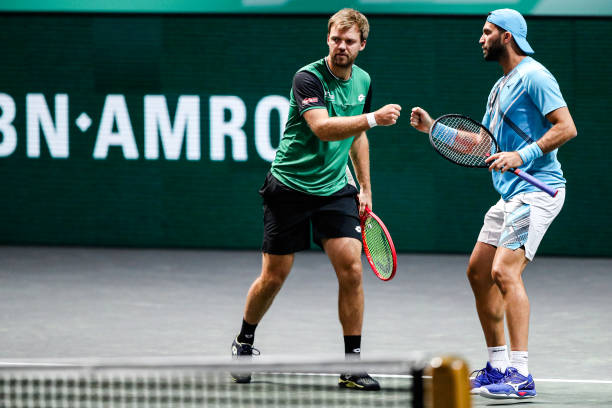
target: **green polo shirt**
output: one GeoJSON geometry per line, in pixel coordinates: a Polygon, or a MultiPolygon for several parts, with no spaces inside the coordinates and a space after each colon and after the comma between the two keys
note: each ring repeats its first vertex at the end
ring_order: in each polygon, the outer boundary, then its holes
{"type": "Polygon", "coordinates": [[[369,74],[353,64],[351,76],[347,81],[337,78],[327,66],[325,59],[321,59],[302,68],[295,74],[290,96],[290,105],[287,123],[271,169],[272,174],[281,182],[290,188],[310,194],[322,196],[328,196],[344,187],[347,183],[345,170],[354,136],[338,141],[322,141],[312,132],[302,115],[309,109],[326,109],[330,117],[343,116],[353,116],[368,112],[371,98],[371,82],[369,74]]]}

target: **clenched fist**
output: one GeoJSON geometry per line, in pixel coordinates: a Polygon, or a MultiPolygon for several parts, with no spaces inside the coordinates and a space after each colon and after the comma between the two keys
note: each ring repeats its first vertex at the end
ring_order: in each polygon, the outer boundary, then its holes
{"type": "Polygon", "coordinates": [[[400,116],[401,106],[396,104],[388,104],[374,112],[375,119],[377,124],[383,126],[387,126],[394,125],[399,117],[400,116]]]}
{"type": "Polygon", "coordinates": [[[424,133],[428,133],[431,126],[433,122],[433,120],[427,112],[423,109],[419,107],[414,107],[411,112],[410,123],[414,128],[424,133]]]}

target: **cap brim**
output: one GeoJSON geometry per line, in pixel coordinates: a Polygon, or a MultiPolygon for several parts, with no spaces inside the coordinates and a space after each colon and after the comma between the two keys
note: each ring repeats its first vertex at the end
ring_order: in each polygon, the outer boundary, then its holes
{"type": "Polygon", "coordinates": [[[513,36],[518,46],[521,50],[527,54],[532,54],[535,52],[534,51],[527,41],[526,38],[518,36],[513,36]]]}

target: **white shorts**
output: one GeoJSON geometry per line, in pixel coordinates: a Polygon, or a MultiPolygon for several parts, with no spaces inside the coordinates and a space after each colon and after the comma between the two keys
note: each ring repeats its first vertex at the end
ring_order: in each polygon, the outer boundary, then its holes
{"type": "Polygon", "coordinates": [[[531,192],[518,194],[507,201],[501,199],[489,209],[485,216],[483,225],[477,240],[497,247],[502,246],[514,250],[523,246],[525,250],[525,255],[528,260],[533,260],[538,247],[549,226],[562,209],[565,198],[565,188],[560,188],[556,197],[552,197],[544,192],[531,192]]]}

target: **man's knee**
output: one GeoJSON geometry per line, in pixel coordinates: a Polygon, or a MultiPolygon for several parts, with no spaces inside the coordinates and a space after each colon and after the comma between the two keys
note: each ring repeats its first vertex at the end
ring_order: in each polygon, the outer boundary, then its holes
{"type": "Polygon", "coordinates": [[[276,291],[281,288],[287,276],[279,273],[275,273],[272,271],[267,271],[267,273],[263,273],[261,277],[261,282],[267,289],[276,291]]]}
{"type": "Polygon", "coordinates": [[[491,281],[491,269],[490,265],[485,265],[481,262],[475,261],[470,260],[467,268],[466,275],[468,280],[472,286],[476,286],[485,284],[488,285],[492,284],[491,281]]]}
{"type": "Polygon", "coordinates": [[[475,265],[470,261],[467,268],[466,274],[469,281],[472,284],[479,282],[481,278],[482,273],[479,270],[476,265],[475,265]]]}
{"type": "Polygon", "coordinates": [[[350,288],[359,287],[362,283],[362,268],[361,259],[346,261],[339,269],[338,273],[338,277],[340,285],[344,288],[350,288]]]}
{"type": "Polygon", "coordinates": [[[477,242],[470,257],[466,274],[469,281],[472,286],[481,284],[490,285],[491,283],[491,269],[496,249],[493,245],[477,242]]]}
{"type": "Polygon", "coordinates": [[[293,255],[284,256],[280,256],[264,254],[264,260],[262,268],[262,273],[260,277],[262,284],[269,289],[279,289],[283,284],[290,272],[293,262],[293,255]]]}
{"type": "Polygon", "coordinates": [[[510,289],[514,286],[520,284],[520,275],[513,272],[512,268],[504,265],[497,264],[493,266],[491,273],[493,280],[503,294],[505,294],[510,289]]]}
{"type": "Polygon", "coordinates": [[[501,256],[496,257],[495,261],[492,266],[491,275],[495,283],[504,294],[516,287],[523,287],[522,277],[522,273],[528,262],[524,256],[524,250],[520,249],[514,250],[510,250],[505,248],[501,248],[501,256]]]}

